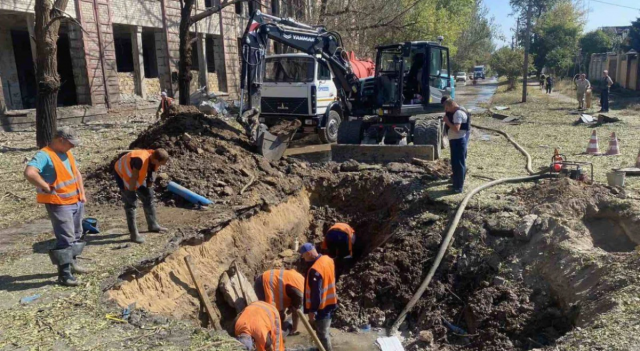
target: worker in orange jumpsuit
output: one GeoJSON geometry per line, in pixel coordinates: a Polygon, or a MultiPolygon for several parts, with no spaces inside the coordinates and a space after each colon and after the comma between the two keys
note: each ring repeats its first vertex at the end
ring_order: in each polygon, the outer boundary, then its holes
{"type": "Polygon", "coordinates": [[[338,302],[336,289],[335,268],[333,259],[326,255],[319,254],[311,243],[306,243],[300,247],[299,252],[306,263],[311,264],[307,272],[305,282],[305,298],[304,311],[308,314],[310,323],[315,326],[316,333],[326,351],[332,351],[331,339],[329,334],[332,314],[336,308],[338,302]]]}
{"type": "Polygon", "coordinates": [[[336,223],[326,232],[322,246],[323,252],[334,259],[336,268],[337,269],[336,273],[337,279],[342,274],[345,268],[345,260],[351,259],[353,255],[353,246],[355,243],[356,237],[354,229],[349,224],[343,223],[336,223]]]}
{"type": "Polygon", "coordinates": [[[252,303],[243,310],[236,321],[235,326],[235,336],[245,348],[246,350],[267,351],[285,351],[281,327],[281,321],[276,307],[263,301],[258,301],[252,303]]]}
{"type": "Polygon", "coordinates": [[[257,277],[254,284],[254,289],[259,300],[274,305],[279,312],[281,321],[283,321],[283,331],[288,335],[293,335],[297,334],[299,322],[296,310],[300,309],[303,303],[304,277],[295,270],[274,269],[265,272],[257,277]],[[292,313],[292,324],[285,321],[286,317],[286,312],[292,313]]]}
{"type": "Polygon", "coordinates": [[[131,241],[137,243],[144,243],[144,239],[139,233],[137,228],[136,219],[137,197],[141,198],[149,232],[161,232],[167,229],[160,226],[157,220],[156,211],[154,203],[153,181],[159,168],[167,163],[169,156],[166,150],[162,149],[154,150],[134,150],[122,156],[115,164],[115,179],[117,184],[121,191],[131,241]]]}

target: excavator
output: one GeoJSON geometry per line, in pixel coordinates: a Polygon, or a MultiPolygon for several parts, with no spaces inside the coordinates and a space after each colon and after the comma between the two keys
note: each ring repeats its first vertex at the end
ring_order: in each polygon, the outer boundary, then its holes
{"type": "MultiPolygon", "coordinates": [[[[338,89],[336,101],[341,120],[336,144],[332,145],[332,159],[338,162],[351,159],[367,162],[389,162],[401,159],[410,160],[415,157],[423,159],[438,159],[443,145],[443,125],[441,115],[443,111],[442,101],[451,95],[451,79],[449,71],[449,52],[447,47],[441,45],[443,38],[439,37],[438,42],[417,41],[377,46],[374,76],[360,80],[353,72],[339,33],[320,26],[312,26],[287,18],[281,18],[263,13],[258,10],[253,13],[242,37],[241,104],[237,120],[244,128],[251,141],[257,146],[258,152],[270,160],[280,160],[301,122],[296,119],[275,131],[260,123],[261,89],[264,75],[266,54],[271,40],[323,60],[329,65],[335,85],[338,89]]],[[[294,103],[307,103],[311,109],[315,108],[313,101],[298,101],[294,103]]]]}

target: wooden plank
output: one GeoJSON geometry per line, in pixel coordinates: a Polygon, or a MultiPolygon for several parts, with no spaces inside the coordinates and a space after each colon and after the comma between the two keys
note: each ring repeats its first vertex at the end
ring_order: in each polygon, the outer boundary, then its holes
{"type": "Polygon", "coordinates": [[[194,283],[199,296],[205,307],[207,313],[209,317],[210,323],[217,330],[221,330],[220,322],[211,303],[207,294],[200,282],[198,277],[193,267],[190,256],[185,256],[184,260],[194,283]]]}

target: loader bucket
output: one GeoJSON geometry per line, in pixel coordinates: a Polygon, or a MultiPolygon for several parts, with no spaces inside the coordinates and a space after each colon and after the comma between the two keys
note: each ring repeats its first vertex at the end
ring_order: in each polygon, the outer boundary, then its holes
{"type": "Polygon", "coordinates": [[[270,161],[277,161],[283,156],[289,144],[293,138],[297,130],[297,128],[279,133],[274,135],[275,134],[270,133],[266,125],[261,124],[258,128],[257,143],[258,152],[270,161]]]}

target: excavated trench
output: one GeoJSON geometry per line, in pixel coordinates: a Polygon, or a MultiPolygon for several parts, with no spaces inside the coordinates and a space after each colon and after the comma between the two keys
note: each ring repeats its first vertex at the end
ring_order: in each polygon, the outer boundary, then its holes
{"type": "MultiPolygon", "coordinates": [[[[223,327],[231,332],[235,313],[216,290],[222,274],[236,259],[240,269],[250,280],[257,274],[274,267],[299,267],[298,255],[292,250],[295,241],[319,243],[327,229],[337,221],[349,222],[354,228],[357,236],[354,261],[347,267],[338,284],[340,306],[332,326],[354,332],[367,323],[376,328],[388,327],[417,289],[428,270],[438,248],[452,208],[434,202],[423,194],[423,180],[391,178],[387,173],[372,173],[365,175],[358,173],[342,177],[338,180],[319,182],[276,205],[247,219],[233,221],[221,230],[202,239],[186,241],[155,265],[137,273],[126,273],[120,277],[122,281],[106,293],[122,307],[132,303],[149,312],[179,319],[201,319],[201,307],[183,257],[190,256],[214,304],[219,310],[223,327]]],[[[522,273],[522,267],[514,263],[526,244],[513,244],[514,238],[487,236],[482,213],[470,213],[429,288],[400,330],[409,336],[407,350],[422,349],[425,343],[417,340],[417,332],[430,331],[435,343],[448,345],[453,349],[480,349],[484,350],[531,349],[549,345],[574,327],[577,319],[574,295],[563,293],[564,283],[559,275],[556,280],[544,272],[568,263],[555,255],[537,272],[522,273]],[[519,270],[519,275],[505,272],[519,270]]],[[[629,243],[595,238],[609,228],[609,218],[584,221],[598,247],[610,252],[628,251],[629,243]]]]}

